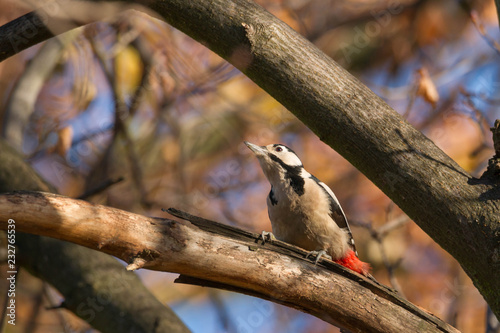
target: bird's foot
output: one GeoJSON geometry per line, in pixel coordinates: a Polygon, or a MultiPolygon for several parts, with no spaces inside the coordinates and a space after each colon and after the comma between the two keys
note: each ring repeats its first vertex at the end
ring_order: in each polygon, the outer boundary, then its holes
{"type": "Polygon", "coordinates": [[[310,257],[316,257],[315,261],[315,265],[317,265],[317,264],[321,258],[322,257],[332,260],[332,258],[331,256],[327,254],[325,250],[321,250],[319,251],[311,251],[306,255],[306,259],[310,257]]]}
{"type": "Polygon", "coordinates": [[[262,238],[262,244],[265,244],[267,240],[268,241],[276,240],[276,238],[272,232],[270,232],[262,231],[261,236],[258,238],[262,238]]]}

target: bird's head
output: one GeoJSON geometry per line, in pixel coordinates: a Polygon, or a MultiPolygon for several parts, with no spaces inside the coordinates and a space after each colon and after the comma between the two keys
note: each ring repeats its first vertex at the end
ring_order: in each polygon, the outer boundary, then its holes
{"type": "Polygon", "coordinates": [[[299,175],[303,168],[303,164],[293,150],[282,144],[272,144],[265,146],[259,146],[246,141],[244,142],[247,146],[256,156],[266,177],[272,185],[274,185],[283,180],[284,175],[288,174],[291,172],[299,175]]]}

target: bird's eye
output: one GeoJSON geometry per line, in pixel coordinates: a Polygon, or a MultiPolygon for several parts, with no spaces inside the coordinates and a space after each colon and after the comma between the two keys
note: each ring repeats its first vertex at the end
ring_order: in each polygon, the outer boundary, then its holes
{"type": "Polygon", "coordinates": [[[278,146],[275,150],[278,152],[284,151],[283,150],[283,148],[278,146]]]}

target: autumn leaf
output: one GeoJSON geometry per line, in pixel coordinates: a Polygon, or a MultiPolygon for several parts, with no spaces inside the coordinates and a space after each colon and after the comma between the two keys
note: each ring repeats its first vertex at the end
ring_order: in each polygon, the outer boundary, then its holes
{"type": "Polygon", "coordinates": [[[435,85],[428,73],[427,69],[423,67],[417,71],[418,75],[418,81],[417,96],[421,97],[435,108],[437,103],[439,100],[439,94],[435,85]]]}

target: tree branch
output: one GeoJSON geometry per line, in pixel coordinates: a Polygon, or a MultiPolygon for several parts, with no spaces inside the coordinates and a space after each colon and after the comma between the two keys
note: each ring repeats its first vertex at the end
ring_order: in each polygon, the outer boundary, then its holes
{"type": "Polygon", "coordinates": [[[25,49],[37,44],[55,36],[43,22],[43,20],[37,12],[31,12],[12,21],[2,26],[0,29],[8,34],[0,34],[0,62],[24,50],[25,49]]]}
{"type": "Polygon", "coordinates": [[[225,288],[264,298],[302,310],[328,322],[354,331],[379,332],[422,331],[429,332],[457,332],[457,330],[400,297],[393,291],[327,260],[323,260],[318,267],[304,259],[306,251],[278,241],[263,246],[256,241],[260,236],[174,210],[170,212],[191,222],[146,217],[120,210],[52,194],[39,192],[14,192],[0,195],[0,229],[6,230],[8,218],[15,220],[16,231],[38,234],[72,242],[116,256],[135,266],[138,261],[143,268],[180,273],[186,276],[183,280],[200,282],[200,278],[207,285],[225,288]]]}
{"type": "MultiPolygon", "coordinates": [[[[247,0],[157,0],[144,3],[150,8],[156,11],[169,23],[205,45],[238,68],[291,111],[323,140],[347,159],[373,182],[427,233],[459,262],[496,314],[500,318],[500,279],[491,278],[500,275],[500,190],[497,179],[474,179],[426,137],[409,124],[381,99],[327,56],[285,24],[256,4],[247,0]]],[[[4,40],[8,34],[1,34],[8,29],[0,28],[0,35],[4,40]]],[[[5,44],[0,38],[0,47],[5,44]]]]}

